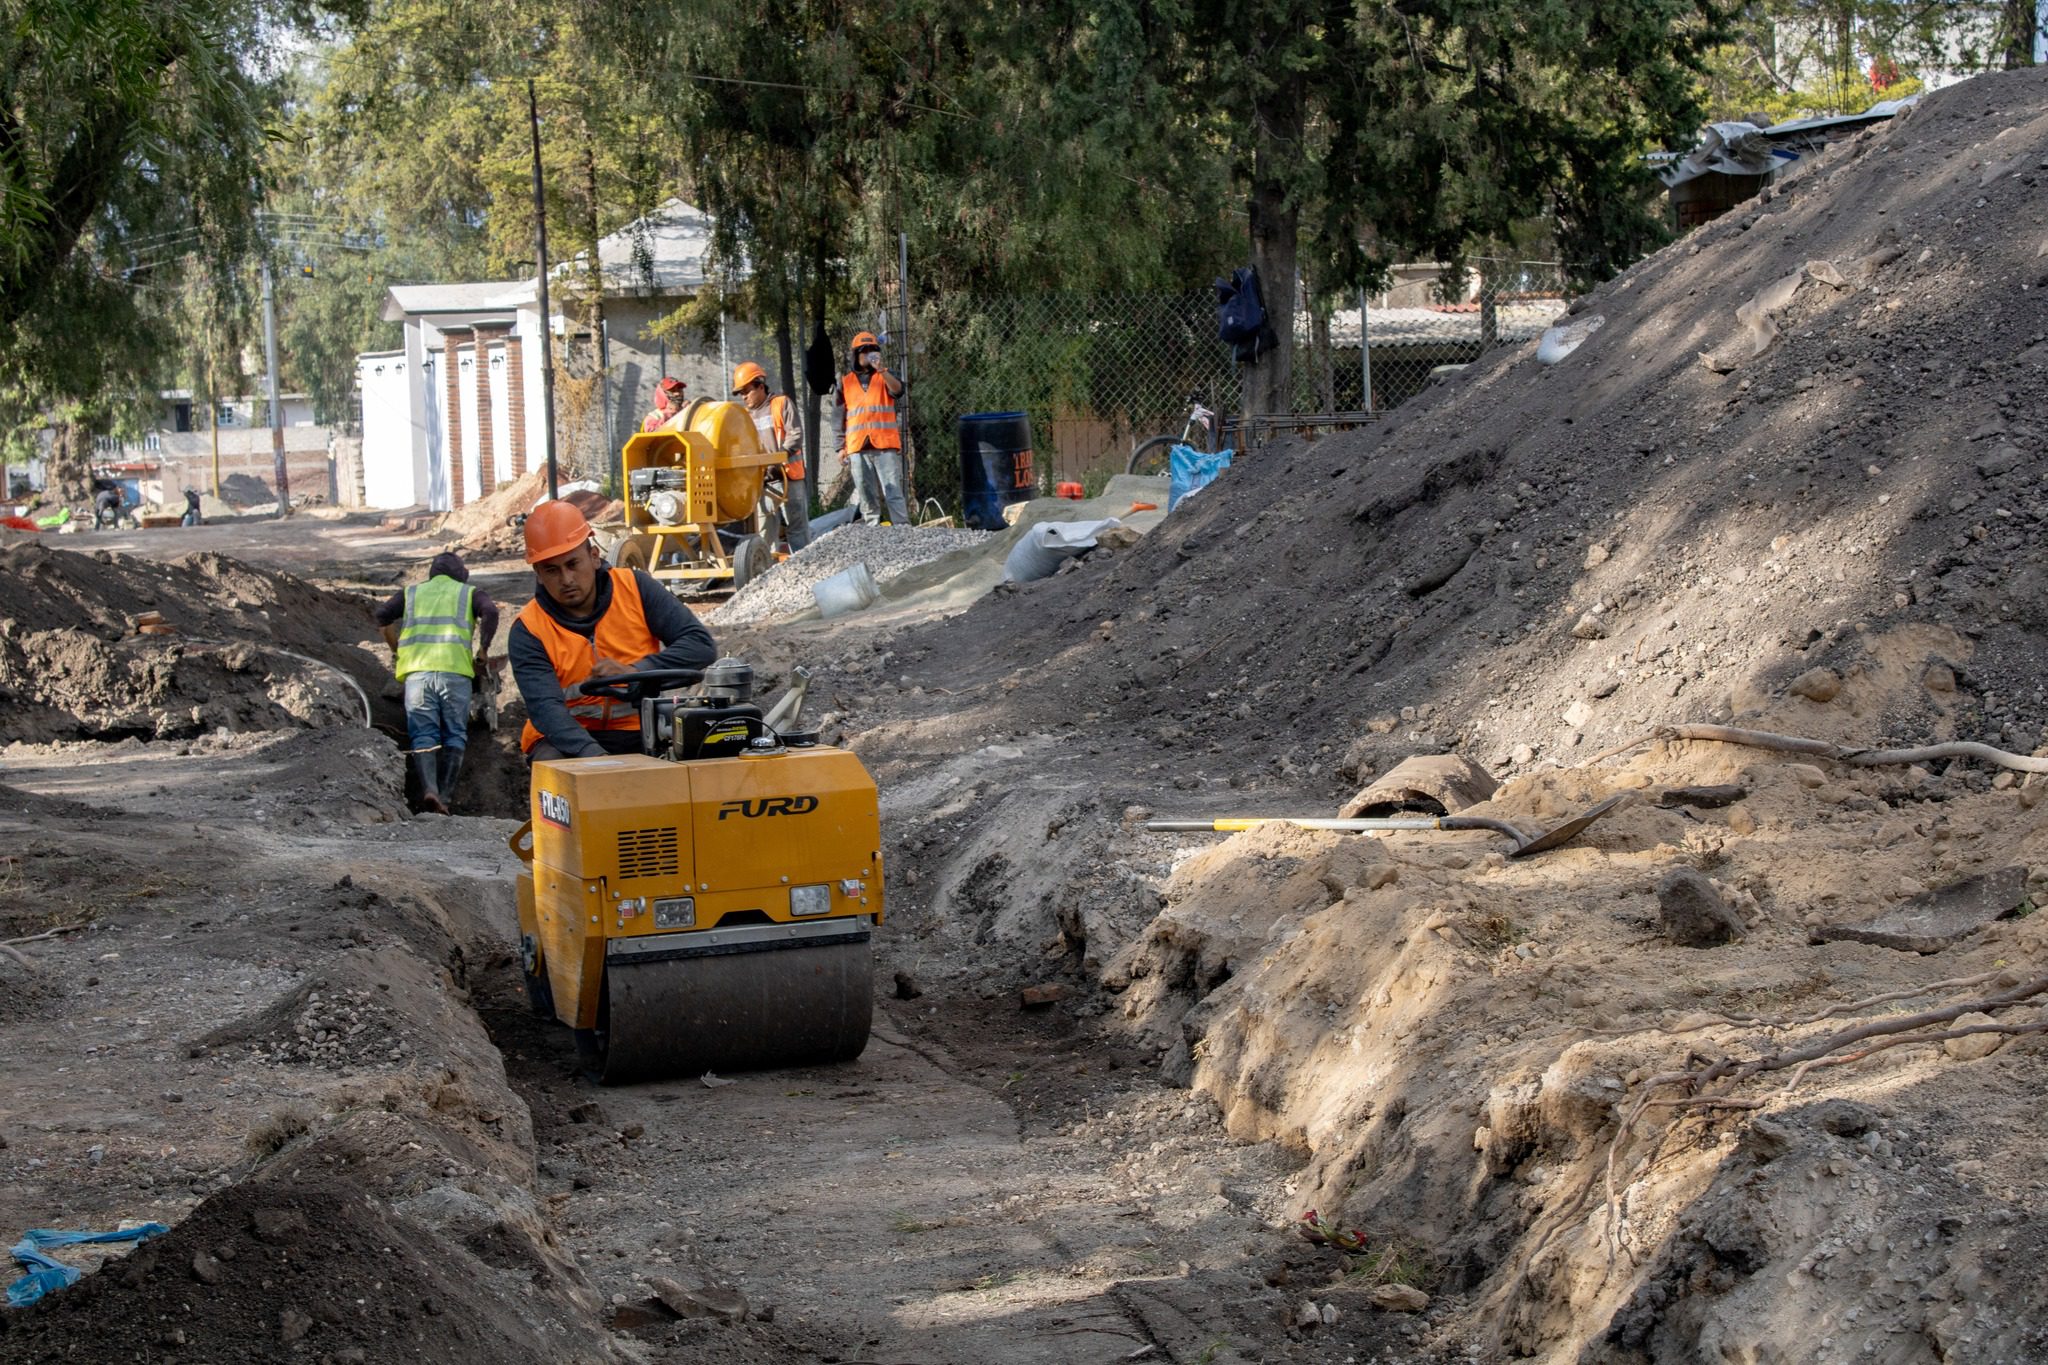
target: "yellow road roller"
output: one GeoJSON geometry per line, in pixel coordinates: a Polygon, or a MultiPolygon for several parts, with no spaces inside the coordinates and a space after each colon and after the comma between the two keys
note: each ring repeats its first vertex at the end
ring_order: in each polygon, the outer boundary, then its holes
{"type": "Polygon", "coordinates": [[[783,455],[762,450],[754,422],[742,403],[700,400],[690,402],[667,428],[630,437],[622,450],[625,528],[600,528],[612,567],[644,569],[674,592],[708,588],[728,580],[735,589],[743,587],[773,563],[768,534],[778,517],[786,493],[780,479],[783,455]]]}
{"type": "Polygon", "coordinates": [[[752,670],[727,658],[703,670],[651,670],[584,682],[580,691],[641,706],[642,753],[536,762],[531,772],[530,819],[510,841],[526,866],[516,880],[521,954],[531,1009],[574,1029],[582,1070],[605,1084],[851,1060],[864,1051],[874,1004],[871,935],[884,916],[878,788],[857,757],[798,730],[789,697],[766,716],[751,700],[752,670]]]}

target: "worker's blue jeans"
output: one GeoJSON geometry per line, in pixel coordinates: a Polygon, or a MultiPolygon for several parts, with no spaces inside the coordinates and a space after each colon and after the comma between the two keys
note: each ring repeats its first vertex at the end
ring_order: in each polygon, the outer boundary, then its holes
{"type": "Polygon", "coordinates": [[[404,698],[409,739],[413,752],[444,748],[458,752],[465,749],[473,680],[467,675],[444,672],[413,672],[404,679],[404,698]]]}
{"type": "Polygon", "coordinates": [[[908,527],[911,523],[905,503],[903,455],[901,451],[871,449],[852,456],[856,493],[863,520],[878,525],[885,514],[893,524],[908,527]]]}

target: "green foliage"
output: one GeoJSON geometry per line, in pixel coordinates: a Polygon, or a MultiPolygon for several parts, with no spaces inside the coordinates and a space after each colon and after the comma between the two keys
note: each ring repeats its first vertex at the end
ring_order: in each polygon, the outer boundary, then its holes
{"type": "Polygon", "coordinates": [[[270,62],[271,44],[286,26],[315,15],[312,5],[213,0],[168,4],[146,0],[6,0],[0,31],[0,375],[0,430],[11,451],[26,447],[30,429],[50,420],[71,432],[60,455],[77,454],[77,433],[135,428],[160,359],[174,341],[173,319],[191,282],[232,294],[231,263],[248,250],[270,90],[258,73],[270,62]]]}
{"type": "Polygon", "coordinates": [[[1903,98],[1922,90],[1921,76],[1938,68],[1977,69],[1993,60],[1998,30],[1984,28],[1982,6],[1916,4],[1909,0],[1748,0],[1734,16],[1726,41],[1710,50],[1700,89],[1711,119],[1746,119],[1758,113],[1775,122],[1801,117],[1856,114],[1883,100],[1903,98]]]}

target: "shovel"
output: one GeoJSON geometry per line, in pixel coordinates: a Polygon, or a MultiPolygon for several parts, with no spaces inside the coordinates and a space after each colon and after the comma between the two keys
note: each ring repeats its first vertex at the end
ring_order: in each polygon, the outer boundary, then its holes
{"type": "Polygon", "coordinates": [[[1501,833],[1515,842],[1508,856],[1519,858],[1549,851],[1568,842],[1623,801],[1627,792],[1612,795],[1574,818],[1551,829],[1532,835],[1505,821],[1477,816],[1402,816],[1342,818],[1293,817],[1247,817],[1200,820],[1151,820],[1144,827],[1157,832],[1239,832],[1270,823],[1282,823],[1300,828],[1340,832],[1484,830],[1501,833]]]}

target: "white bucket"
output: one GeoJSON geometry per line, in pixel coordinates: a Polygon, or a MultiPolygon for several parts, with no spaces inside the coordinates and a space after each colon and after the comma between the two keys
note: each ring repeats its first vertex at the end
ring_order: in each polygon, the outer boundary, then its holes
{"type": "Polygon", "coordinates": [[[813,585],[812,591],[822,616],[828,618],[870,608],[881,599],[880,589],[865,563],[857,563],[847,569],[813,585]]]}

